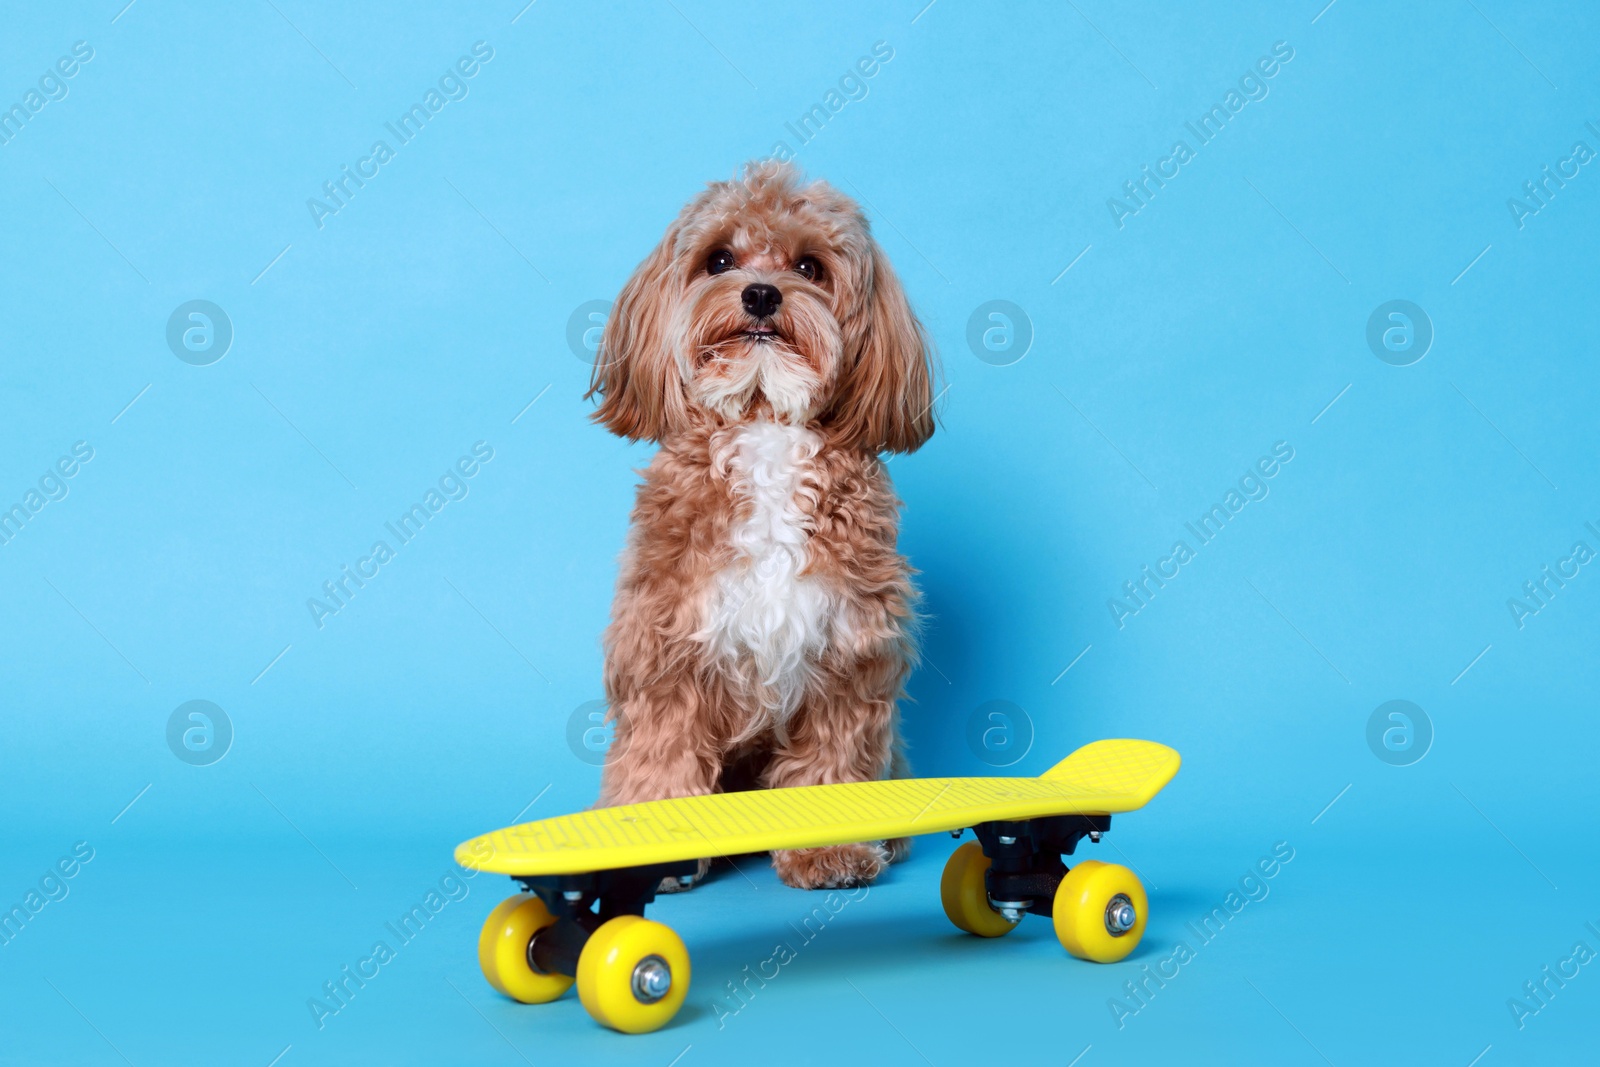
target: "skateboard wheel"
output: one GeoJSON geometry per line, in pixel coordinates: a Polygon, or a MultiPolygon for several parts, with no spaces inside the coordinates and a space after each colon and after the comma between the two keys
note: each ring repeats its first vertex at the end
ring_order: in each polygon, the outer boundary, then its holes
{"type": "Polygon", "coordinates": [[[645,1033],[661,1028],[675,1016],[687,994],[691,977],[688,953],[680,937],[667,926],[632,914],[612,918],[593,932],[579,955],[577,982],[579,998],[594,1020],[624,1033],[645,1033]]]}
{"type": "Polygon", "coordinates": [[[969,842],[957,848],[948,859],[941,878],[940,895],[946,915],[957,928],[980,937],[999,937],[1011,932],[1017,926],[990,906],[984,876],[991,863],[978,842],[969,842]]]}
{"type": "Polygon", "coordinates": [[[1145,928],[1148,906],[1146,894],[1138,878],[1127,867],[1090,860],[1082,862],[1070,870],[1057,888],[1052,913],[1056,934],[1064,948],[1075,957],[1107,964],[1127,957],[1139,943],[1145,928]]]}
{"type": "Polygon", "coordinates": [[[573,976],[544,973],[534,969],[528,958],[529,944],[538,932],[554,924],[556,920],[536,895],[524,893],[507,898],[490,913],[480,933],[478,952],[480,967],[489,984],[504,995],[523,1003],[544,1003],[560,997],[574,982],[573,976]]]}

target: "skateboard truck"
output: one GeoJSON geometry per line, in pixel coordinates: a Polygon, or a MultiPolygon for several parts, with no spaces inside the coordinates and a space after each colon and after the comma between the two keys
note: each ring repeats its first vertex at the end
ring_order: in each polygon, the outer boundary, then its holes
{"type": "Polygon", "coordinates": [[[1110,815],[1063,815],[1016,821],[985,822],[972,827],[984,855],[989,861],[984,880],[987,899],[993,909],[1014,925],[1027,913],[1051,916],[1057,889],[1069,871],[1061,857],[1072,854],[1084,836],[1095,840],[1110,827],[1110,815]]]}
{"type": "MultiPolygon", "coordinates": [[[[662,879],[692,880],[698,869],[697,859],[582,874],[513,877],[528,892],[538,897],[555,921],[532,935],[527,947],[528,966],[544,975],[576,975],[580,956],[592,933],[611,919],[626,915],[643,917],[646,906],[653,902],[662,879]]],[[[671,983],[660,956],[654,958],[660,967],[647,967],[651,959],[642,960],[635,969],[633,987],[642,1004],[662,999],[671,983]]]]}
{"type": "Polygon", "coordinates": [[[961,930],[983,937],[1000,937],[1013,931],[1026,913],[1050,917],[1059,941],[1071,954],[1102,963],[1122,960],[1137,946],[1144,930],[1147,899],[1137,877],[1125,867],[1085,858],[1069,869],[1062,858],[1073,854],[1081,839],[1096,840],[1110,828],[1110,814],[1073,814],[981,822],[972,827],[978,840],[958,847],[950,856],[941,879],[941,898],[947,917],[961,930]]]}

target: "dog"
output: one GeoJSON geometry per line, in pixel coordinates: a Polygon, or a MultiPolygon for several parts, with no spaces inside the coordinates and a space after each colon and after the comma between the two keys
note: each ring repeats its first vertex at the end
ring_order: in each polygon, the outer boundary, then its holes
{"type": "MultiPolygon", "coordinates": [[[[600,398],[592,418],[624,439],[659,443],[638,490],[604,647],[604,687],[615,732],[602,775],[600,805],[613,805],[747,788],[788,787],[908,776],[896,707],[917,657],[918,593],[896,545],[899,505],[881,454],[913,452],[932,436],[935,363],[924,331],[858,204],[822,181],[805,182],[787,163],[750,163],[735,180],[714,182],[686,206],[624,286],[603,329],[588,396],[600,398]]],[[[910,847],[903,840],[775,851],[772,863],[783,883],[805,889],[869,883],[910,847]]]]}

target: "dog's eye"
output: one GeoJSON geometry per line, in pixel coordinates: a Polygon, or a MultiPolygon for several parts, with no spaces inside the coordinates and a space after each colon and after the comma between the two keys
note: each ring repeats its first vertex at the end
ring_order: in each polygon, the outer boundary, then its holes
{"type": "Polygon", "coordinates": [[[716,250],[708,258],[706,268],[707,274],[718,275],[734,268],[736,264],[733,256],[728,250],[716,250]]]}
{"type": "Polygon", "coordinates": [[[793,270],[809,281],[816,282],[822,277],[822,266],[816,258],[811,256],[805,256],[796,262],[793,270]]]}

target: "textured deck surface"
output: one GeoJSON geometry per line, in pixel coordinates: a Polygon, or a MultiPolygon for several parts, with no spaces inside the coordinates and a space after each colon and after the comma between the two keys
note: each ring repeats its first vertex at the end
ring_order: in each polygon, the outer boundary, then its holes
{"type": "Polygon", "coordinates": [[[940,778],[840,784],[705,795],[604,808],[512,826],[466,841],[455,850],[458,863],[492,873],[531,875],[575,873],[784,848],[811,847],[955,830],[986,821],[1068,814],[1111,814],[1139,809],[1173,777],[1181,761],[1174,750],[1149,741],[1108,740],[1088,744],[1038,778],[940,778]]]}

